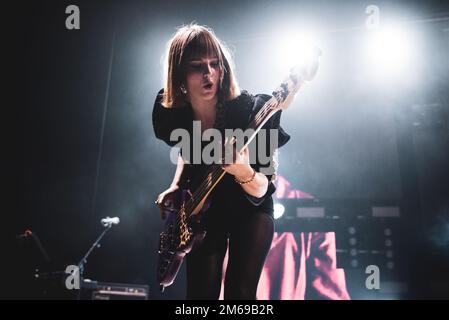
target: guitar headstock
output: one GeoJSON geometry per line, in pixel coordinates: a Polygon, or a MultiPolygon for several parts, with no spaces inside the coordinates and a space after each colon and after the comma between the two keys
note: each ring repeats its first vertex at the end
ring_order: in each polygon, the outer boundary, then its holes
{"type": "Polygon", "coordinates": [[[290,77],[294,82],[309,81],[313,80],[318,70],[319,64],[319,58],[323,52],[319,48],[315,46],[312,51],[309,57],[300,63],[294,66],[290,71],[290,77]]]}
{"type": "Polygon", "coordinates": [[[281,109],[287,109],[299,89],[305,81],[311,81],[315,76],[318,70],[319,62],[319,58],[321,55],[321,51],[318,47],[314,47],[313,51],[309,58],[291,68],[289,76],[273,93],[273,97],[274,96],[278,103],[276,108],[281,109]]]}

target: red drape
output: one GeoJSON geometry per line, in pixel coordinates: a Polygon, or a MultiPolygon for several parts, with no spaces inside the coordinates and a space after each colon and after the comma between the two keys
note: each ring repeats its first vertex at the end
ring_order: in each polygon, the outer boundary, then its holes
{"type": "MultiPolygon", "coordinates": [[[[350,299],[346,286],[344,270],[336,267],[336,244],[334,232],[285,232],[283,233],[275,233],[270,250],[263,268],[257,291],[257,299],[265,300],[272,299],[292,300],[311,299],[350,299]]],[[[290,183],[280,175],[276,180],[277,188],[275,196],[279,199],[284,198],[313,198],[313,196],[297,189],[290,189],[290,183]]],[[[226,253],[223,271],[222,287],[220,299],[223,299],[224,279],[228,257],[226,253]]]]}

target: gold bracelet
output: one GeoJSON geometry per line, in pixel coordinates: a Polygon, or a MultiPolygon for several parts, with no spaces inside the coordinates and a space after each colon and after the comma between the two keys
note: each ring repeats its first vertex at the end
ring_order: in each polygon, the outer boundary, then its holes
{"type": "Polygon", "coordinates": [[[242,185],[252,182],[254,180],[256,173],[256,169],[255,171],[252,167],[253,173],[250,179],[245,181],[240,181],[235,177],[234,176],[234,181],[241,185],[242,185]]]}

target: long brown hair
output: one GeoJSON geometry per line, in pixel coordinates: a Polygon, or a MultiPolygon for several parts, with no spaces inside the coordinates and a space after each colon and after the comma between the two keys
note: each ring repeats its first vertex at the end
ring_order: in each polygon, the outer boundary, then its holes
{"type": "Polygon", "coordinates": [[[181,85],[186,85],[186,73],[188,62],[205,56],[217,56],[221,75],[217,93],[218,100],[222,102],[230,100],[240,95],[240,91],[232,69],[233,62],[229,52],[225,45],[218,39],[210,28],[193,23],[188,25],[180,27],[167,44],[168,50],[165,61],[165,72],[166,79],[162,104],[166,107],[181,107],[187,104],[186,96],[181,89],[181,85]]]}

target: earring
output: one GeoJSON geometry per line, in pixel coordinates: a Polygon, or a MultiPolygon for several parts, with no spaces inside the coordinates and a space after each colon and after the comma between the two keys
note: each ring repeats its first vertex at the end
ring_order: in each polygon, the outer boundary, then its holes
{"type": "Polygon", "coordinates": [[[184,95],[187,94],[187,91],[183,84],[181,84],[180,89],[181,91],[184,95]]]}

